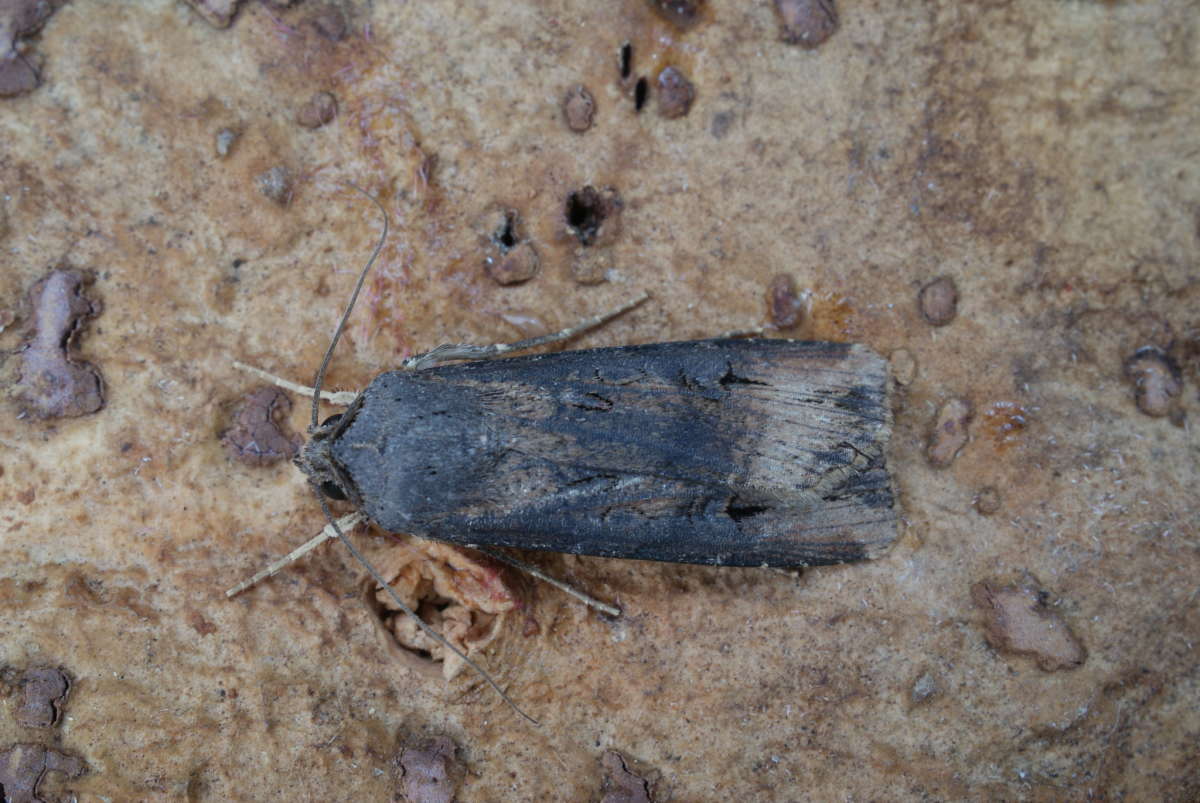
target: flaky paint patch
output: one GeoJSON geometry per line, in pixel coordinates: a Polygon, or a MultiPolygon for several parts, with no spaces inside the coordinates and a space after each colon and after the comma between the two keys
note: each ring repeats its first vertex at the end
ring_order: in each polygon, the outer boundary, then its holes
{"type": "MultiPolygon", "coordinates": [[[[502,632],[507,615],[518,607],[519,601],[511,587],[505,582],[502,568],[489,559],[465,549],[433,541],[414,540],[398,544],[377,561],[377,568],[404,602],[419,613],[422,619],[457,648],[469,656],[482,651],[502,632]]],[[[388,594],[381,589],[375,592],[375,602],[384,613],[384,626],[399,646],[411,652],[428,654],[430,662],[442,662],[442,674],[446,680],[454,678],[466,664],[461,659],[425,634],[411,618],[398,610],[388,594]]]]}

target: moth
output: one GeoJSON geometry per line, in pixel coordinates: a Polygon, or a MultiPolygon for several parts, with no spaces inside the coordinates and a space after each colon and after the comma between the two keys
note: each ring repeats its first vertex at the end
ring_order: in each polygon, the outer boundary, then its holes
{"type": "Polygon", "coordinates": [[[865,346],[823,342],[723,339],[593,349],[393,371],[377,376],[344,412],[316,428],[297,463],[328,497],[345,500],[380,528],[453,543],[709,565],[794,567],[847,562],[877,556],[897,537],[895,502],[886,465],[886,448],[891,428],[886,362],[865,346]]]}
{"type": "MultiPolygon", "coordinates": [[[[361,275],[310,391],[264,374],[272,381],[313,395],[310,438],[295,462],[316,489],[331,526],[321,535],[227,593],[231,596],[275,571],[327,538],[339,538],[401,609],[412,613],[342,531],[362,519],[382,528],[483,550],[494,557],[515,562],[495,547],[722,566],[798,567],[875,558],[897,539],[897,505],[886,461],[892,424],[887,363],[867,346],[842,343],[732,338],[601,348],[517,357],[508,354],[572,337],[642,303],[647,296],[561,332],[516,343],[486,346],[450,344],[408,359],[399,370],[382,373],[359,393],[321,394],[325,370],[364,281],[387,236],[387,214],[369,194],[384,215],[383,234],[361,275]],[[348,407],[318,424],[318,399],[324,396],[348,407]],[[327,500],[347,502],[358,512],[335,521],[327,500]]],[[[526,717],[484,671],[417,618],[417,625],[477,670],[501,696],[526,717]]]]}

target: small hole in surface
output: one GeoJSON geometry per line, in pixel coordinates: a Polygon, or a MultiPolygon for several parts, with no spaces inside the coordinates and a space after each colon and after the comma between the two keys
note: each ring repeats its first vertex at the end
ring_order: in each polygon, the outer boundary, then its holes
{"type": "Polygon", "coordinates": [[[517,243],[517,238],[515,230],[515,213],[510,211],[505,214],[504,222],[500,229],[495,232],[494,237],[494,241],[505,251],[514,247],[517,243]]]}
{"type": "Polygon", "coordinates": [[[625,42],[620,49],[619,64],[620,76],[622,80],[628,79],[632,71],[632,46],[629,42],[625,42]]]}
{"type": "Polygon", "coordinates": [[[649,92],[649,83],[645,77],[640,77],[635,86],[634,97],[635,111],[640,112],[644,107],[648,98],[649,92]]]}
{"type": "Polygon", "coordinates": [[[568,195],[565,214],[568,225],[573,229],[581,244],[585,246],[591,245],[594,241],[606,214],[602,197],[593,187],[589,186],[568,195]]]}

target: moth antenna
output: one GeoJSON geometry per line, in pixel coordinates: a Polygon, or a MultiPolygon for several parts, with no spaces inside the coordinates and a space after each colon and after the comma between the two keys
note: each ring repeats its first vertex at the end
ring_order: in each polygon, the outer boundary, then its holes
{"type": "Polygon", "coordinates": [[[348,186],[360,193],[373,203],[379,210],[383,219],[383,229],[379,240],[368,261],[360,273],[348,305],[337,327],[314,380],[313,386],[314,390],[311,416],[310,433],[318,427],[319,412],[318,408],[320,396],[326,371],[336,346],[351,314],[366,277],[373,266],[385,243],[389,228],[389,216],[385,208],[378,199],[352,182],[345,182],[348,186]]]}
{"type": "Polygon", "coordinates": [[[366,568],[374,581],[387,592],[394,604],[412,618],[421,630],[428,636],[456,655],[481,676],[514,711],[535,726],[539,726],[538,722],[518,706],[483,668],[425,623],[400,597],[378,571],[353,544],[343,532],[333,517],[325,498],[318,493],[318,498],[325,516],[336,533],[337,537],[359,563],[366,568]]]}

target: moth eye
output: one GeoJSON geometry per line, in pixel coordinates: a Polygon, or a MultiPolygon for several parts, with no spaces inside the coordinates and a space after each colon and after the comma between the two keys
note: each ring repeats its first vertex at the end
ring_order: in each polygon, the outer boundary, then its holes
{"type": "Polygon", "coordinates": [[[319,486],[321,493],[327,497],[337,501],[346,501],[347,497],[341,488],[336,484],[330,481],[322,481],[319,486]]]}
{"type": "Polygon", "coordinates": [[[326,427],[337,422],[343,417],[343,413],[336,413],[331,415],[324,420],[321,425],[322,428],[326,427]]]}

